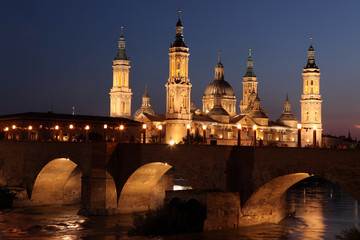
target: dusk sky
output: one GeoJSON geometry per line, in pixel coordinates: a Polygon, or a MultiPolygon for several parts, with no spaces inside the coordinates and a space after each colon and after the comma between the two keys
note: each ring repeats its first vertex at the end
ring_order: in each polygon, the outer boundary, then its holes
{"type": "Polygon", "coordinates": [[[211,1],[207,0],[159,1],[22,1],[1,1],[0,14],[0,64],[1,96],[0,115],[30,111],[41,112],[53,111],[57,113],[71,113],[74,105],[76,114],[109,116],[109,92],[112,85],[112,61],[115,56],[122,26],[124,26],[127,54],[131,59],[130,86],[133,92],[132,105],[132,115],[140,106],[145,86],[147,82],[152,108],[158,113],[165,113],[165,86],[168,76],[168,54],[170,43],[174,40],[178,9],[182,10],[181,20],[184,26],[184,39],[190,50],[189,75],[192,86],[191,100],[198,108],[202,108],[202,96],[207,85],[214,80],[214,67],[217,62],[217,50],[221,49],[226,81],[233,87],[239,104],[242,97],[242,78],[246,71],[248,49],[252,48],[255,74],[258,78],[261,104],[268,114],[270,119],[275,121],[283,110],[283,103],[288,92],[294,114],[300,119],[300,99],[302,91],[302,69],[306,63],[310,37],[312,34],[316,63],[320,69],[320,91],[323,99],[322,114],[324,133],[336,135],[347,135],[349,128],[353,137],[360,138],[360,1],[332,1],[328,0],[308,1],[271,1],[267,0],[239,1],[211,1]]]}

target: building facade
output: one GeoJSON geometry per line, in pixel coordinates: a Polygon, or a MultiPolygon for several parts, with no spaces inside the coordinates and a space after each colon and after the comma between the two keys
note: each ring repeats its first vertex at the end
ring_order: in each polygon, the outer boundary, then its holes
{"type": "Polygon", "coordinates": [[[143,99],[143,104],[134,116],[135,120],[147,123],[147,142],[153,142],[159,136],[165,133],[165,137],[159,138],[158,142],[165,143],[184,143],[188,141],[199,143],[233,145],[237,144],[240,135],[240,145],[260,145],[287,146],[294,147],[298,146],[298,128],[301,123],[301,146],[315,146],[313,137],[317,146],[321,145],[322,130],[321,115],[321,98],[319,84],[320,72],[315,63],[314,50],[311,43],[309,48],[307,64],[303,70],[303,93],[301,99],[301,122],[291,112],[291,105],[287,93],[285,99],[283,112],[276,121],[270,121],[266,112],[262,107],[258,89],[258,81],[254,69],[253,57],[250,49],[242,85],[242,99],[239,105],[241,113],[236,114],[236,98],[233,89],[224,77],[224,66],[221,62],[220,50],[216,67],[214,79],[205,89],[202,100],[202,110],[196,108],[191,102],[191,86],[188,69],[189,57],[189,47],[184,43],[183,28],[179,12],[179,17],[176,26],[176,33],[174,43],[170,46],[169,57],[169,76],[166,85],[166,114],[159,114],[149,110],[145,111],[147,105],[149,106],[150,98],[146,90],[143,99]]]}

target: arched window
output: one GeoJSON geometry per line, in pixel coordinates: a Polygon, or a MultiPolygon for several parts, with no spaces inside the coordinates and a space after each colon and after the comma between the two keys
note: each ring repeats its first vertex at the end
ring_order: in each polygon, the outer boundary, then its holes
{"type": "Polygon", "coordinates": [[[183,95],[181,95],[182,101],[182,108],[185,109],[186,107],[186,97],[183,95]]]}
{"type": "Polygon", "coordinates": [[[122,113],[126,113],[126,104],[127,103],[123,102],[122,107],[122,113]]]}
{"type": "Polygon", "coordinates": [[[305,115],[305,120],[308,121],[309,121],[309,112],[306,112],[305,115]]]}
{"type": "Polygon", "coordinates": [[[180,77],[180,59],[177,59],[176,66],[176,77],[180,77]]]}
{"type": "Polygon", "coordinates": [[[186,73],[185,60],[181,61],[183,62],[182,67],[182,75],[184,78],[186,74],[184,73],[186,73]]]}
{"type": "Polygon", "coordinates": [[[121,85],[122,81],[122,74],[120,71],[119,73],[118,86],[123,86],[121,85]]]}
{"type": "Polygon", "coordinates": [[[170,107],[171,109],[174,108],[174,95],[171,95],[170,98],[170,107]]]}
{"type": "Polygon", "coordinates": [[[173,58],[171,61],[171,76],[174,77],[174,71],[175,67],[174,60],[173,58]]]}
{"type": "Polygon", "coordinates": [[[315,121],[318,121],[318,112],[316,110],[315,115],[315,121]]]}

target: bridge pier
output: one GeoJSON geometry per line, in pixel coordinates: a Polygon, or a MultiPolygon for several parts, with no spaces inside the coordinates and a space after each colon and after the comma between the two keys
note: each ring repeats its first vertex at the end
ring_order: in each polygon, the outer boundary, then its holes
{"type": "Polygon", "coordinates": [[[110,215],[118,213],[117,204],[117,197],[115,184],[113,179],[106,170],[98,171],[88,178],[82,176],[82,203],[81,208],[78,213],[80,215],[86,215],[84,216],[93,215],[110,215]]]}

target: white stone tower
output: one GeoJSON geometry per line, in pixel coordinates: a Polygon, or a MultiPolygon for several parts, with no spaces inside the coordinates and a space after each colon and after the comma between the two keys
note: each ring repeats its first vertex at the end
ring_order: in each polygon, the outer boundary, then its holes
{"type": "Polygon", "coordinates": [[[314,53],[314,49],[312,45],[312,38],[310,38],[310,46],[308,50],[308,56],[307,65],[304,67],[302,75],[303,75],[303,93],[300,100],[301,106],[301,121],[303,130],[302,133],[302,145],[313,145],[313,134],[314,126],[316,126],[316,137],[317,145],[321,147],[322,131],[322,124],[321,111],[322,101],[320,91],[320,70],[315,63],[314,53]]]}
{"type": "Polygon", "coordinates": [[[129,77],[130,61],[126,54],[125,43],[125,39],[123,33],[123,27],[121,27],[121,36],[119,40],[119,44],[117,54],[113,62],[113,86],[110,92],[110,117],[118,117],[131,118],[131,103],[132,93],[129,87],[129,77]]]}
{"type": "Polygon", "coordinates": [[[247,63],[247,70],[242,82],[243,86],[243,100],[241,100],[240,105],[240,114],[245,114],[248,107],[252,100],[252,99],[251,95],[256,96],[258,92],[257,86],[258,84],[256,75],[254,73],[253,66],[253,62],[251,54],[251,49],[249,49],[249,55],[247,63]]]}
{"type": "Polygon", "coordinates": [[[166,129],[166,136],[167,142],[173,139],[176,143],[182,141],[182,137],[186,135],[186,127],[183,128],[184,124],[190,121],[192,116],[190,111],[191,103],[190,95],[191,91],[191,83],[188,74],[189,48],[185,45],[183,34],[183,26],[180,17],[180,9],[179,12],[179,17],[176,26],[176,32],[175,39],[169,50],[169,76],[168,81],[165,86],[166,88],[166,119],[167,124],[166,129]]]}

